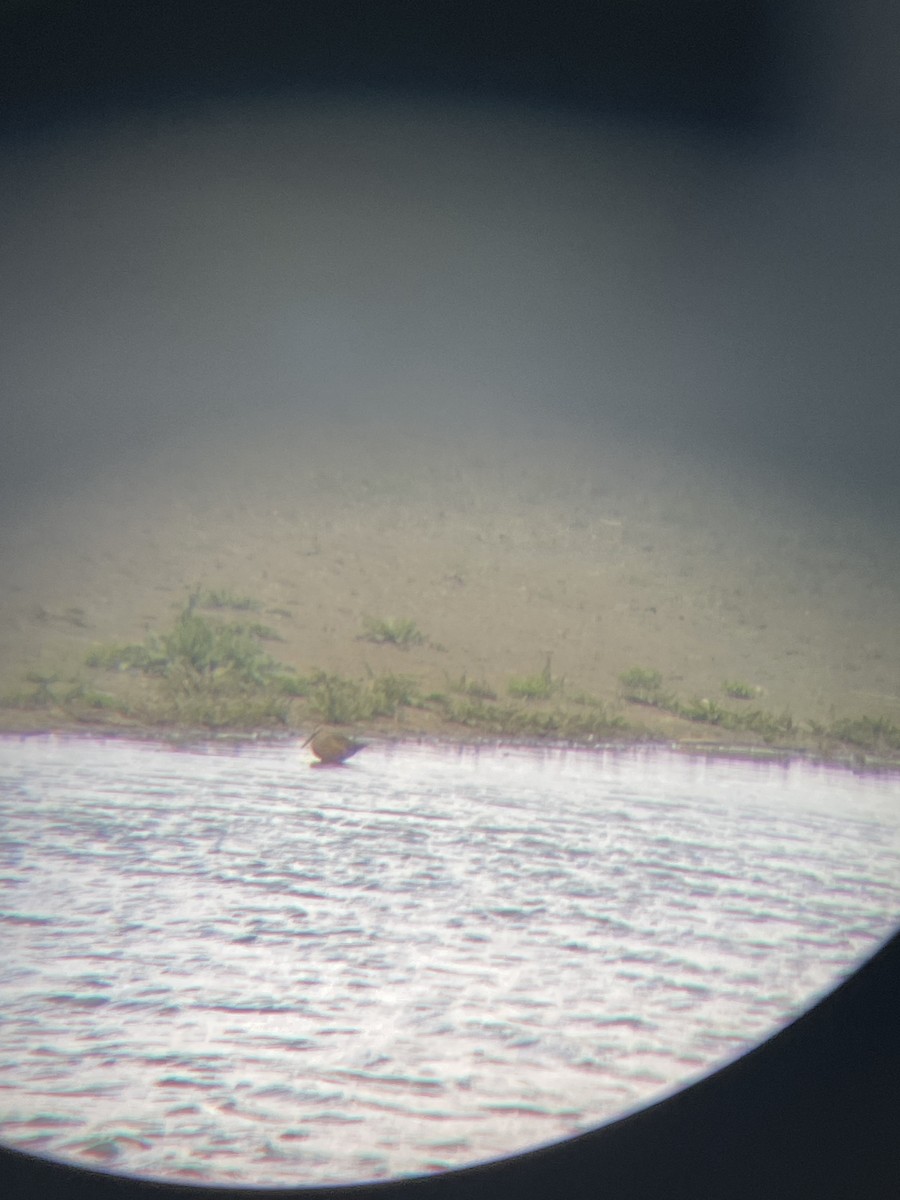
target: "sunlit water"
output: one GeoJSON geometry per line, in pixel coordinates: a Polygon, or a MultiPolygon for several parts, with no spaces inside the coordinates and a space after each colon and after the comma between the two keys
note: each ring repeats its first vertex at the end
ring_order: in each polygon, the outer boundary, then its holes
{"type": "Polygon", "coordinates": [[[156,1176],[274,1184],[346,1181],[441,1170],[561,1138],[671,1090],[771,1033],[875,948],[900,917],[900,790],[896,777],[865,777],[809,766],[694,759],[667,752],[559,752],[370,747],[345,769],[309,770],[296,743],[186,749],[99,739],[0,738],[0,1003],[0,1140],[48,1154],[156,1176]]]}

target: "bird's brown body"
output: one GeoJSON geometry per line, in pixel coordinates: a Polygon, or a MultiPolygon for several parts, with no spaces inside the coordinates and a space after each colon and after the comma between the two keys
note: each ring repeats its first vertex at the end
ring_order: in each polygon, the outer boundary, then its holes
{"type": "Polygon", "coordinates": [[[364,747],[366,743],[353,740],[342,734],[327,730],[322,730],[314,733],[308,741],[311,750],[319,761],[311,766],[340,765],[364,747]]]}

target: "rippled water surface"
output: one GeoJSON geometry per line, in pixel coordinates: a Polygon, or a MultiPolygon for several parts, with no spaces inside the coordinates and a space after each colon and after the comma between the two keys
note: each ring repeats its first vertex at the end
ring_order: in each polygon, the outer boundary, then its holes
{"type": "Polygon", "coordinates": [[[439,1170],[550,1141],[590,1127],[699,1075],[777,1028],[875,948],[900,918],[900,790],[896,777],[860,777],[816,767],[692,759],[666,752],[557,752],[370,747],[345,769],[310,771],[296,743],[186,749],[99,739],[0,738],[0,1140],[50,1154],[155,1176],[279,1184],[356,1180],[439,1170]]]}

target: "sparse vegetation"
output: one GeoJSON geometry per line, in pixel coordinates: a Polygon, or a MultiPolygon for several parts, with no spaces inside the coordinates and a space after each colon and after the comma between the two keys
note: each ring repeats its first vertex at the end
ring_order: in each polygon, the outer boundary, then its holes
{"type": "Polygon", "coordinates": [[[237,594],[226,588],[210,589],[203,589],[197,588],[191,595],[189,603],[192,607],[212,609],[228,609],[238,611],[260,611],[261,603],[252,597],[237,594]]]}
{"type": "Polygon", "coordinates": [[[759,690],[744,682],[739,680],[725,680],[722,685],[723,690],[728,697],[732,699],[751,700],[758,694],[759,690]]]}
{"type": "Polygon", "coordinates": [[[272,683],[283,695],[294,698],[302,698],[308,696],[311,688],[311,681],[290,671],[280,671],[273,676],[272,683]]]}
{"type": "MultiPolygon", "coordinates": [[[[275,662],[259,644],[274,632],[256,623],[230,622],[203,615],[196,610],[205,596],[195,591],[169,631],[161,635],[152,634],[141,644],[99,646],[89,653],[86,665],[101,669],[137,672],[158,680],[154,694],[142,696],[131,712],[154,723],[181,723],[215,728],[230,727],[246,728],[286,723],[291,696],[306,694],[306,683],[275,662]]],[[[248,608],[245,598],[241,598],[240,609],[248,608]]]]}
{"type": "Polygon", "coordinates": [[[312,676],[308,695],[310,711],[325,722],[332,724],[349,724],[373,718],[394,716],[399,708],[416,703],[416,689],[413,681],[407,677],[390,674],[373,677],[365,683],[359,683],[320,670],[312,676]]]}
{"type": "Polygon", "coordinates": [[[455,680],[448,680],[448,688],[451,692],[477,700],[486,700],[493,701],[497,699],[497,692],[483,681],[470,680],[465,673],[455,680]]]}
{"type": "Polygon", "coordinates": [[[730,713],[726,727],[731,730],[757,733],[767,742],[792,736],[796,729],[795,722],[789,712],[778,714],[765,710],[756,709],[738,713],[730,713]]]}
{"type": "Polygon", "coordinates": [[[110,693],[99,691],[83,681],[77,680],[64,681],[54,675],[46,676],[30,672],[25,681],[31,685],[31,690],[24,690],[7,695],[2,702],[5,707],[27,710],[41,710],[58,709],[66,712],[75,719],[103,712],[121,711],[121,702],[110,693]]]}
{"type": "Polygon", "coordinates": [[[25,677],[25,682],[31,686],[31,690],[23,690],[12,693],[6,697],[4,702],[7,707],[26,709],[39,709],[52,707],[59,703],[52,686],[59,681],[56,675],[45,675],[31,671],[25,677]]]}
{"type": "Polygon", "coordinates": [[[364,719],[367,714],[367,706],[364,701],[364,689],[362,684],[322,671],[313,674],[310,681],[309,706],[311,713],[329,724],[347,724],[364,719]]]}
{"type": "Polygon", "coordinates": [[[837,743],[878,754],[892,753],[900,750],[900,728],[892,721],[883,717],[862,716],[857,718],[843,718],[834,720],[828,727],[814,722],[808,722],[813,734],[824,744],[837,743]]]}
{"type": "Polygon", "coordinates": [[[407,676],[388,673],[370,679],[370,691],[373,701],[373,715],[393,716],[398,708],[415,706],[419,703],[417,686],[414,680],[407,676]]]}
{"type": "Polygon", "coordinates": [[[718,725],[723,724],[726,717],[726,712],[719,704],[706,698],[694,698],[685,703],[673,698],[667,698],[657,706],[685,719],[692,721],[718,725]]]}
{"type": "Polygon", "coordinates": [[[129,715],[149,724],[195,728],[247,730],[273,728],[289,724],[290,700],[271,689],[227,686],[220,681],[211,681],[201,687],[185,679],[181,688],[171,685],[155,698],[129,706],[129,715]]]}
{"type": "Polygon", "coordinates": [[[42,604],[34,604],[31,609],[31,616],[33,620],[43,623],[49,622],[64,623],[82,629],[86,629],[90,627],[83,609],[76,606],[70,606],[61,612],[55,613],[49,611],[42,604]]]}
{"type": "Polygon", "coordinates": [[[425,643],[426,638],[412,619],[377,619],[366,616],[363,621],[364,630],[360,636],[364,640],[379,644],[389,644],[404,649],[425,643]]]}
{"type": "Polygon", "coordinates": [[[561,689],[561,681],[555,680],[552,675],[549,655],[540,674],[521,677],[514,677],[509,680],[507,687],[508,694],[515,698],[531,700],[544,700],[548,699],[561,689]]]}
{"type": "Polygon", "coordinates": [[[661,690],[662,682],[662,674],[656,670],[637,667],[633,667],[619,676],[619,681],[623,698],[629,702],[654,706],[658,706],[663,698],[661,690]]]}
{"type": "Polygon", "coordinates": [[[99,691],[83,681],[78,681],[70,684],[62,695],[62,704],[68,708],[79,707],[89,712],[104,711],[115,711],[119,706],[119,702],[111,693],[99,691]]]}
{"type": "Polygon", "coordinates": [[[242,684],[263,685],[277,670],[276,664],[261,648],[259,641],[268,634],[268,630],[255,624],[212,620],[197,613],[190,601],[178,617],[172,630],[160,639],[148,639],[147,648],[157,653],[156,661],[149,667],[149,673],[160,673],[170,678],[179,674],[190,673],[203,677],[230,675],[242,684]]]}
{"type": "Polygon", "coordinates": [[[446,719],[456,724],[494,735],[521,737],[554,738],[573,741],[582,740],[593,741],[620,736],[627,728],[623,718],[608,713],[604,706],[598,705],[587,712],[574,712],[559,708],[548,710],[486,702],[478,699],[433,698],[440,703],[446,719]]]}
{"type": "MultiPolygon", "coordinates": [[[[398,728],[437,728],[453,726],[486,736],[585,742],[654,736],[654,730],[631,727],[622,715],[588,692],[567,692],[563,679],[553,676],[549,655],[540,673],[509,678],[504,702],[493,685],[483,677],[447,676],[444,690],[423,693],[416,679],[404,674],[368,672],[361,681],[320,669],[302,675],[271,656],[266,645],[279,637],[276,631],[245,616],[261,608],[251,597],[196,588],[166,631],[149,633],[142,642],[98,644],[86,657],[88,667],[99,674],[89,677],[70,665],[29,672],[20,686],[0,699],[5,708],[38,714],[39,723],[67,720],[99,723],[242,730],[296,727],[311,719],[339,726],[408,718],[398,728]]],[[[776,713],[747,703],[761,692],[742,680],[724,680],[721,691],[739,704],[729,705],[711,697],[682,698],[667,688],[663,675],[656,669],[634,666],[618,677],[620,699],[680,720],[734,734],[736,743],[749,740],[805,748],[817,747],[825,754],[879,755],[895,758],[900,754],[900,729],[889,718],[868,716],[796,723],[789,712],[776,713]]],[[[370,620],[366,621],[365,639],[402,648],[423,643],[424,636],[412,620],[370,620]]],[[[657,730],[671,736],[671,721],[657,730]]]]}
{"type": "MultiPolygon", "coordinates": [[[[641,668],[633,668],[619,677],[623,698],[627,701],[652,707],[688,721],[712,725],[732,732],[757,734],[767,743],[791,735],[796,729],[790,713],[777,714],[761,709],[734,711],[711,699],[696,697],[684,702],[676,694],[664,690],[662,676],[658,671],[641,668]]],[[[747,687],[751,697],[756,691],[747,687]]],[[[751,698],[742,694],[739,699],[751,698]]],[[[732,685],[743,688],[748,685],[732,685]]]]}
{"type": "Polygon", "coordinates": [[[684,704],[676,700],[666,708],[676,715],[691,721],[710,724],[732,732],[753,733],[759,735],[767,743],[791,735],[795,728],[794,721],[789,713],[777,714],[759,709],[736,711],[726,709],[714,701],[706,699],[696,699],[684,704]]]}

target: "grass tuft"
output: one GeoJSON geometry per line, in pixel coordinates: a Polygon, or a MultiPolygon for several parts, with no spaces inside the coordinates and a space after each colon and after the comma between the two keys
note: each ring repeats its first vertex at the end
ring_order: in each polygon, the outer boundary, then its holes
{"type": "Polygon", "coordinates": [[[722,685],[723,690],[728,697],[732,699],[749,700],[754,698],[758,693],[759,690],[744,682],[739,680],[725,680],[722,685]]]}
{"type": "Polygon", "coordinates": [[[468,676],[464,673],[455,680],[447,679],[447,685],[450,692],[477,700],[483,700],[496,701],[497,693],[484,681],[469,680],[468,676]]]}
{"type": "Polygon", "coordinates": [[[330,724],[349,724],[380,717],[394,717],[399,708],[419,703],[415,682],[407,676],[388,674],[374,677],[363,683],[318,670],[311,678],[308,698],[310,713],[330,724]]]}
{"type": "Polygon", "coordinates": [[[5,696],[3,702],[5,707],[20,709],[44,709],[57,706],[59,702],[57,697],[53,690],[53,685],[58,682],[58,677],[54,675],[46,675],[30,671],[25,677],[25,682],[31,685],[31,689],[18,691],[5,696]]]}
{"type": "Polygon", "coordinates": [[[370,683],[370,694],[373,706],[373,716],[393,716],[399,707],[409,707],[419,703],[418,689],[414,680],[407,676],[389,673],[375,677],[370,683]]]}
{"type": "Polygon", "coordinates": [[[633,667],[619,676],[619,682],[623,698],[628,702],[654,706],[659,706],[664,697],[661,690],[662,684],[662,674],[656,670],[637,667],[633,667]]]}
{"type": "Polygon", "coordinates": [[[261,603],[252,597],[238,594],[226,588],[210,589],[196,588],[190,595],[188,603],[189,607],[212,609],[228,609],[236,611],[259,611],[261,603]]]}
{"type": "Polygon", "coordinates": [[[822,742],[837,742],[858,749],[867,750],[873,753],[886,753],[900,751],[900,728],[892,721],[885,717],[862,716],[857,718],[843,718],[835,720],[828,726],[823,726],[813,722],[809,722],[812,731],[822,742]]]}
{"type": "Polygon", "coordinates": [[[378,619],[366,616],[363,620],[364,629],[360,639],[379,644],[389,644],[404,649],[425,643],[426,638],[412,619],[378,619]]]}
{"type": "Polygon", "coordinates": [[[514,698],[530,700],[547,700],[561,689],[562,682],[554,679],[551,672],[549,655],[542,670],[539,674],[528,676],[510,678],[507,687],[508,694],[514,698]]]}
{"type": "MultiPolygon", "coordinates": [[[[663,690],[661,674],[653,669],[633,668],[618,677],[624,700],[655,708],[691,722],[706,724],[733,732],[757,734],[767,743],[788,737],[795,732],[795,723],[789,713],[776,714],[762,709],[736,711],[725,707],[714,700],[697,697],[685,702],[674,694],[663,690]]],[[[733,687],[741,689],[740,699],[748,699],[757,693],[747,685],[734,683],[733,687]],[[750,694],[744,696],[743,688],[750,694]]]]}
{"type": "Polygon", "coordinates": [[[587,712],[573,712],[559,708],[549,711],[542,711],[527,707],[489,702],[474,698],[462,698],[433,695],[428,699],[439,705],[443,716],[453,723],[494,735],[591,741],[620,736],[627,727],[621,716],[609,714],[604,705],[596,704],[587,712]]]}
{"type": "MultiPolygon", "coordinates": [[[[205,597],[195,591],[167,633],[149,635],[144,643],[95,647],[87,657],[87,665],[100,669],[138,672],[157,681],[155,693],[140,700],[138,715],[152,723],[199,725],[214,728],[252,728],[287,722],[291,696],[305,693],[304,681],[278,665],[259,644],[273,632],[255,623],[231,622],[205,616],[196,610],[205,597]]],[[[249,607],[241,597],[240,608],[249,607]]]]}

